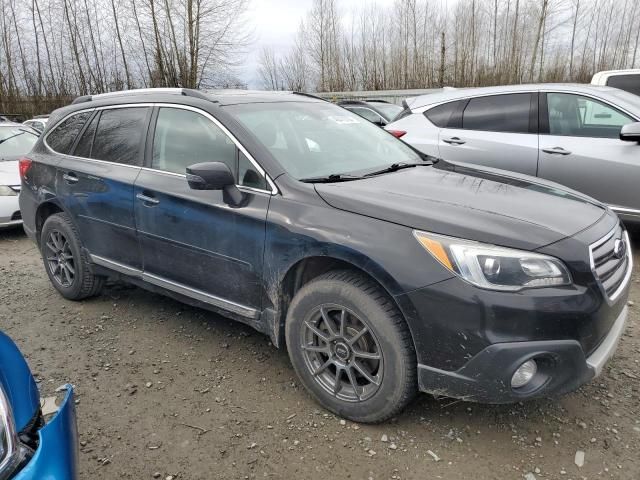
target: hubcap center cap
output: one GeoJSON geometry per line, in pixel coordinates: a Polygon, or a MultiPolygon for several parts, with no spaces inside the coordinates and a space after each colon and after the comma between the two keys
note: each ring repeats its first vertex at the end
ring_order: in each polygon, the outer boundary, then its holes
{"type": "Polygon", "coordinates": [[[350,358],[351,350],[348,345],[344,342],[339,342],[335,344],[334,350],[336,357],[342,361],[346,361],[350,358]]]}

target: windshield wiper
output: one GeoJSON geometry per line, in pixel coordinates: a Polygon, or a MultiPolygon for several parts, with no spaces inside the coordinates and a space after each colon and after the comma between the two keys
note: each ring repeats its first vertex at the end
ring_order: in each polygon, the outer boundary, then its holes
{"type": "Polygon", "coordinates": [[[346,174],[332,174],[325,176],[311,177],[300,179],[301,182],[308,183],[326,183],[341,182],[357,180],[364,178],[363,176],[358,176],[346,174]]]}
{"type": "Polygon", "coordinates": [[[0,139],[0,144],[1,144],[13,138],[25,134],[23,133],[28,133],[25,131],[21,131],[20,133],[16,133],[16,134],[10,136],[3,139],[0,139]]]}
{"type": "Polygon", "coordinates": [[[430,166],[434,163],[407,163],[401,162],[399,163],[394,163],[382,169],[367,173],[364,177],[374,176],[386,173],[394,172],[402,169],[411,168],[419,166],[430,166]]]}

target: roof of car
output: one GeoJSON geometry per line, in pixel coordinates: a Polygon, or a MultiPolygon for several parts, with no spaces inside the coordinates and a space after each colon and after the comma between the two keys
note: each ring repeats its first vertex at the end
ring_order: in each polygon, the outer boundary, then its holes
{"type": "Polygon", "coordinates": [[[461,99],[477,96],[496,94],[526,92],[548,90],[567,92],[582,93],[592,94],[597,93],[605,94],[618,90],[611,87],[601,86],[596,86],[588,84],[556,83],[545,83],[541,84],[527,84],[483,87],[471,88],[449,89],[435,93],[418,96],[407,100],[408,106],[412,109],[418,108],[450,100],[461,99]]]}

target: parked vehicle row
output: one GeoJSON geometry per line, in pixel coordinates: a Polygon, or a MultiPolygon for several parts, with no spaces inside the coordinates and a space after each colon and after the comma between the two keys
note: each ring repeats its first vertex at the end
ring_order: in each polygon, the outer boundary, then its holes
{"type": "Polygon", "coordinates": [[[454,90],[408,99],[405,111],[385,128],[422,152],[452,161],[469,163],[507,170],[551,180],[591,196],[609,205],[625,221],[640,222],[640,197],[637,193],[637,180],[640,176],[640,97],[615,88],[564,84],[539,84],[454,90]]]}
{"type": "MultiPolygon", "coordinates": [[[[613,210],[592,198],[543,179],[443,160],[416,150],[345,108],[302,94],[273,92],[211,94],[185,89],[153,89],[83,97],[54,113],[30,154],[19,161],[22,186],[20,201],[25,230],[41,249],[45,271],[60,294],[75,301],[97,294],[108,277],[114,277],[245,322],[269,336],[275,346],[286,348],[303,385],[327,409],[353,421],[380,422],[400,412],[418,390],[480,402],[505,403],[571,391],[601,373],[624,330],[632,262],[628,235],[613,210]]],[[[539,118],[531,113],[542,94],[522,91],[529,104],[527,128],[539,118]]],[[[399,122],[421,121],[423,105],[399,122]]],[[[606,119],[583,104],[582,118],[606,119]]],[[[562,117],[562,124],[574,129],[575,121],[562,117]]],[[[515,108],[513,120],[505,120],[522,128],[515,108]]]]}
{"type": "Polygon", "coordinates": [[[18,159],[29,152],[36,143],[38,135],[34,130],[21,124],[8,121],[0,121],[0,228],[13,227],[23,224],[19,207],[18,196],[21,184],[18,169],[18,159]]]}

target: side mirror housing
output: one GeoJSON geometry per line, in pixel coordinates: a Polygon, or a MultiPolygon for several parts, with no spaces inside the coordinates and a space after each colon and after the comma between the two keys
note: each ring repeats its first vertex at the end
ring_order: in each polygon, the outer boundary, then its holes
{"type": "Polygon", "coordinates": [[[640,142],[640,121],[635,123],[631,123],[623,126],[620,133],[620,140],[634,142],[640,142]]]}
{"type": "Polygon", "coordinates": [[[221,190],[230,185],[235,185],[235,179],[230,169],[225,163],[219,162],[206,162],[192,165],[186,168],[186,178],[191,189],[200,190],[221,190]]]}
{"type": "Polygon", "coordinates": [[[245,203],[246,197],[244,193],[237,188],[233,174],[226,163],[219,162],[207,162],[192,165],[186,168],[186,177],[190,188],[196,190],[222,190],[224,202],[233,207],[242,207],[245,203]]]}

